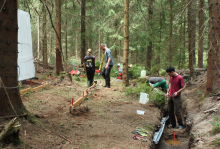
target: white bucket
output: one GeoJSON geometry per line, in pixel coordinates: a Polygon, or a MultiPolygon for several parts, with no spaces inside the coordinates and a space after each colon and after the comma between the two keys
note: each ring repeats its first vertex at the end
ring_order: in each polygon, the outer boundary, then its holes
{"type": "Polygon", "coordinates": [[[144,104],[148,103],[149,101],[149,95],[146,93],[144,93],[140,92],[140,98],[139,103],[144,104]]]}
{"type": "Polygon", "coordinates": [[[141,72],[141,77],[145,77],[144,78],[146,77],[146,72],[147,71],[143,70],[141,72]]]}

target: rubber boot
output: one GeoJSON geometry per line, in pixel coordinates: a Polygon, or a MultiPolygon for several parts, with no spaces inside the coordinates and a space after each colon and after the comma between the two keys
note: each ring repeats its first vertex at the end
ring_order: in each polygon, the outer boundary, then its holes
{"type": "Polygon", "coordinates": [[[90,81],[87,81],[87,86],[90,87],[90,81]]]}

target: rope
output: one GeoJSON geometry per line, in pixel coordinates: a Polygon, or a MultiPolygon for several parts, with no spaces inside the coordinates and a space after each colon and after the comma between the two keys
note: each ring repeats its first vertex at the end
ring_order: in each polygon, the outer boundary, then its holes
{"type": "Polygon", "coordinates": [[[6,0],[5,0],[0,11],[1,12],[5,4],[6,0]]]}
{"type": "MultiPolygon", "coordinates": [[[[26,142],[26,129],[24,127],[22,121],[20,121],[19,117],[15,109],[14,108],[14,107],[11,101],[5,86],[0,76],[0,83],[2,83],[4,89],[10,104],[12,109],[13,109],[13,111],[16,115],[18,119],[18,120],[22,125],[21,124],[22,127],[25,131],[25,141],[26,142]]],[[[25,149],[25,144],[27,143],[25,143],[24,142],[24,149],[25,149]]]]}
{"type": "Polygon", "coordinates": [[[20,86],[12,87],[8,87],[0,86],[0,88],[11,89],[18,88],[20,86]]]}

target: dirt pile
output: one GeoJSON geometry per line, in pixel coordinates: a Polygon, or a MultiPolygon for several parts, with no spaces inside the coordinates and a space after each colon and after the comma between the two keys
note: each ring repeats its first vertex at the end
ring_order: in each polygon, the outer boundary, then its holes
{"type": "Polygon", "coordinates": [[[217,93],[213,94],[212,93],[210,97],[205,97],[205,93],[207,77],[207,72],[205,71],[200,71],[200,75],[198,75],[195,79],[188,82],[187,85],[187,89],[184,91],[183,96],[184,102],[183,102],[186,108],[187,113],[185,114],[187,115],[186,124],[189,128],[191,128],[190,132],[191,140],[193,140],[191,143],[190,147],[193,148],[203,149],[204,148],[218,148],[220,147],[216,145],[212,142],[216,140],[220,137],[220,134],[214,134],[213,131],[213,125],[209,122],[214,121],[214,117],[220,113],[219,107],[220,103],[219,98],[220,100],[220,92],[217,91],[217,93]]]}
{"type": "Polygon", "coordinates": [[[71,114],[79,116],[82,115],[88,115],[89,110],[88,106],[84,105],[85,106],[81,106],[74,108],[75,109],[71,110],[71,114]]]}

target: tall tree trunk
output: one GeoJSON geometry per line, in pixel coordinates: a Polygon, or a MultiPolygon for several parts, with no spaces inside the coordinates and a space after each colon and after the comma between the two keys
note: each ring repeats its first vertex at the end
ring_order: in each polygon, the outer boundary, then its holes
{"type": "Polygon", "coordinates": [[[220,87],[219,76],[219,58],[218,54],[219,50],[219,44],[218,46],[219,40],[219,28],[220,24],[219,22],[220,20],[219,15],[220,11],[218,7],[219,6],[218,4],[219,0],[209,0],[210,3],[209,4],[210,9],[209,10],[210,23],[209,42],[209,48],[210,48],[208,52],[208,63],[207,76],[206,93],[208,94],[220,87]]]}
{"type": "Polygon", "coordinates": [[[81,64],[85,63],[84,62],[85,53],[86,49],[86,42],[85,37],[86,37],[85,35],[86,31],[85,33],[86,28],[85,30],[86,27],[85,24],[85,20],[86,6],[86,0],[81,0],[81,64]]]}
{"type": "Polygon", "coordinates": [[[135,63],[138,63],[138,47],[136,50],[136,58],[135,63]]]}
{"type": "MultiPolygon", "coordinates": [[[[118,55],[117,54],[117,48],[116,46],[114,52],[114,56],[116,59],[118,55]]],[[[115,20],[115,29],[117,33],[117,17],[115,20]]],[[[115,40],[114,43],[117,47],[117,44],[117,38],[113,39],[115,40]]]]}
{"type": "MultiPolygon", "coordinates": [[[[160,57],[161,47],[162,33],[162,17],[161,19],[162,15],[162,11],[161,9],[160,15],[160,20],[159,21],[160,27],[159,36],[160,34],[159,47],[157,55],[157,66],[160,67],[160,57]]],[[[162,9],[162,0],[161,2],[161,7],[162,9]]],[[[160,69],[159,67],[158,71],[160,69]]]]}
{"type": "MultiPolygon", "coordinates": [[[[98,49],[99,53],[98,57],[99,55],[99,60],[101,63],[101,51],[100,47],[101,43],[101,37],[100,28],[99,31],[99,44],[98,49]]],[[[100,15],[99,14],[99,16],[100,16],[100,15]]]]}
{"type": "MultiPolygon", "coordinates": [[[[92,27],[90,26],[92,23],[93,18],[92,20],[92,14],[90,14],[89,17],[89,21],[87,21],[87,24],[91,24],[89,25],[88,26],[89,32],[90,32],[88,35],[89,41],[88,42],[88,46],[89,44],[88,48],[92,49],[93,52],[92,42],[92,38],[93,38],[90,33],[92,33],[93,31],[92,32],[92,27]]],[[[89,10],[91,13],[92,6],[91,7],[90,5],[89,10]]],[[[95,49],[94,52],[95,54],[95,49]]]]}
{"type": "MultiPolygon", "coordinates": [[[[67,47],[68,49],[67,41],[68,43],[67,38],[67,34],[68,36],[67,29],[67,13],[65,15],[66,20],[65,21],[65,27],[66,25],[65,30],[65,39],[66,45],[65,43],[66,47],[65,45],[66,55],[66,60],[68,60],[68,54],[67,47]]],[[[67,2],[69,1],[66,1],[65,6],[65,11],[67,12],[67,2]]]]}
{"type": "Polygon", "coordinates": [[[53,49],[52,46],[53,45],[52,42],[53,41],[52,30],[50,33],[50,55],[51,55],[53,50],[51,49],[53,49]]]}
{"type": "Polygon", "coordinates": [[[198,66],[199,68],[203,68],[203,43],[204,35],[203,37],[204,25],[204,14],[203,10],[204,4],[204,0],[200,0],[200,4],[199,17],[199,38],[198,53],[198,66]]]}
{"type": "MultiPolygon", "coordinates": [[[[14,111],[15,110],[18,115],[23,115],[26,111],[26,110],[21,100],[18,85],[18,68],[17,64],[18,54],[18,30],[17,9],[18,7],[17,0],[8,0],[6,1],[0,1],[0,6],[1,6],[5,5],[0,14],[0,27],[1,25],[0,34],[1,47],[0,58],[0,77],[7,88],[6,89],[12,104],[14,107],[14,110],[13,110],[11,106],[8,98],[4,88],[0,88],[0,117],[16,115],[14,111]]],[[[4,86],[3,85],[0,80],[0,86],[4,86]]]]}
{"type": "Polygon", "coordinates": [[[122,80],[125,85],[127,86],[129,85],[128,74],[128,63],[129,47],[129,0],[124,0],[124,48],[123,63],[123,80],[122,80]]]}
{"type": "MultiPolygon", "coordinates": [[[[183,16],[183,13],[180,17],[180,39],[179,44],[180,42],[179,56],[180,54],[179,59],[179,67],[178,65],[179,69],[181,68],[182,56],[180,55],[182,55],[183,41],[183,24],[182,26],[183,22],[182,20],[183,16]]],[[[181,11],[183,8],[183,0],[181,0],[181,11]]]]}
{"type": "MultiPolygon", "coordinates": [[[[152,40],[150,36],[149,40],[150,39],[148,47],[147,45],[147,49],[146,60],[147,58],[146,63],[146,69],[149,69],[150,71],[151,67],[152,53],[152,41],[150,40],[152,40]]],[[[153,12],[153,0],[150,0],[149,3],[149,16],[148,16],[150,24],[149,22],[149,24],[151,28],[151,33],[150,33],[152,36],[152,21],[151,23],[153,12]]]]}
{"type": "MultiPolygon", "coordinates": [[[[186,11],[184,11],[184,23],[183,27],[184,25],[183,30],[183,52],[182,50],[183,54],[183,58],[181,62],[182,64],[182,69],[184,67],[185,61],[185,57],[186,53],[185,55],[186,51],[185,53],[186,49],[186,11]]],[[[188,4],[187,0],[186,3],[188,4]]]]}
{"type": "MultiPolygon", "coordinates": [[[[115,32],[117,32],[118,28],[118,21],[117,16],[116,16],[114,24],[115,28],[115,32]]],[[[117,48],[115,46],[114,54],[114,58],[118,58],[117,48]]],[[[117,44],[117,40],[119,39],[115,38],[114,41],[115,39],[114,43],[117,47],[118,45],[117,44]]],[[[118,5],[116,5],[115,10],[117,13],[118,9],[118,5]]]]}
{"type": "MultiPolygon", "coordinates": [[[[47,22],[46,24],[46,7],[43,3],[43,37],[44,35],[43,40],[43,59],[44,69],[47,69],[48,68],[48,64],[47,51],[47,39],[46,26],[47,22]]],[[[44,0],[45,5],[46,4],[46,0],[44,0]]]]}
{"type": "MultiPolygon", "coordinates": [[[[40,56],[40,14],[37,18],[37,22],[38,26],[37,28],[38,36],[38,45],[37,43],[38,47],[37,45],[38,51],[38,56],[37,57],[39,60],[40,56]]],[[[38,12],[40,10],[39,7],[39,3],[38,6],[37,5],[38,8],[38,12]]]]}
{"type": "Polygon", "coordinates": [[[76,30],[76,34],[75,43],[76,41],[75,46],[75,55],[77,60],[78,58],[78,30],[76,30]]]}
{"type": "Polygon", "coordinates": [[[192,10],[190,16],[191,14],[191,25],[192,31],[191,29],[192,35],[192,39],[191,37],[192,45],[192,55],[193,65],[196,64],[196,59],[195,55],[196,47],[195,48],[196,40],[196,26],[197,10],[198,10],[197,7],[197,0],[192,0],[191,3],[192,6],[191,9],[192,10]]]}
{"type": "Polygon", "coordinates": [[[188,7],[188,37],[189,35],[188,40],[188,46],[189,58],[189,62],[190,74],[191,78],[195,78],[193,63],[193,54],[192,49],[193,51],[192,46],[193,48],[192,43],[192,39],[193,41],[192,37],[193,39],[192,32],[193,32],[192,29],[193,29],[192,24],[191,18],[192,10],[192,5],[191,0],[188,0],[188,4],[189,2],[188,7]]]}
{"type": "Polygon", "coordinates": [[[62,56],[61,57],[62,53],[61,38],[61,0],[56,0],[56,31],[58,35],[56,37],[56,74],[59,75],[62,70],[63,72],[62,56]]]}
{"type": "Polygon", "coordinates": [[[121,49],[121,40],[119,40],[119,48],[120,46],[118,53],[119,57],[118,61],[120,62],[121,58],[121,54],[120,56],[121,52],[120,53],[121,49]]]}
{"type": "Polygon", "coordinates": [[[172,10],[173,0],[170,0],[170,40],[169,51],[168,56],[169,54],[169,62],[171,66],[172,60],[172,33],[173,35],[172,30],[173,21],[172,14],[172,10]]]}

